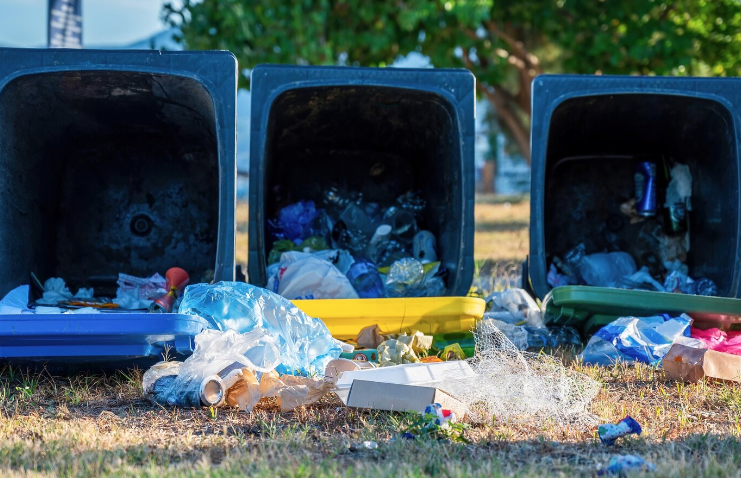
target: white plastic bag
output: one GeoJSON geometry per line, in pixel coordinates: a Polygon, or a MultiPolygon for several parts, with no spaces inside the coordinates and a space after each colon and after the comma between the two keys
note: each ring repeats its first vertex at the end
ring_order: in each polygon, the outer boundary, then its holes
{"type": "Polygon", "coordinates": [[[297,252],[286,252],[281,257],[280,268],[277,274],[269,279],[267,288],[290,300],[301,299],[357,299],[358,295],[345,275],[340,272],[332,263],[314,256],[313,254],[297,252]]]}

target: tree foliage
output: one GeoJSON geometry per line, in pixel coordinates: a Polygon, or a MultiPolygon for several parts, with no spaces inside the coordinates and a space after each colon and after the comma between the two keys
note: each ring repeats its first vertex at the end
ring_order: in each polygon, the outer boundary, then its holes
{"type": "Polygon", "coordinates": [[[190,49],[227,49],[236,55],[242,68],[249,68],[259,63],[338,64],[384,66],[413,51],[428,55],[435,67],[467,67],[476,75],[478,91],[493,104],[503,125],[508,129],[525,157],[529,159],[529,131],[531,84],[533,78],[543,72],[680,75],[739,75],[741,71],[741,2],[736,0],[498,0],[205,0],[201,2],[185,0],[181,7],[166,4],[164,15],[172,24],[180,26],[184,43],[190,49]]]}

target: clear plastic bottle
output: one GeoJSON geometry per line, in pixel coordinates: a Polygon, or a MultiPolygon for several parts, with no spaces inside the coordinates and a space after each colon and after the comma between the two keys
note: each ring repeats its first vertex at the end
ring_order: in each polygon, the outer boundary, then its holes
{"type": "Polygon", "coordinates": [[[374,263],[370,260],[361,256],[352,265],[346,275],[352,285],[360,298],[380,298],[385,296],[384,285],[379,273],[374,263]]]}

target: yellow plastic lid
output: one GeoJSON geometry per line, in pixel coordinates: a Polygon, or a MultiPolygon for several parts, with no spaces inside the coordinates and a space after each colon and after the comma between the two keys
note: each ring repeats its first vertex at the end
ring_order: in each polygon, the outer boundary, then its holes
{"type": "Polygon", "coordinates": [[[465,331],[470,331],[485,312],[485,301],[474,297],[434,297],[430,298],[348,299],[298,300],[291,301],[309,316],[321,319],[327,326],[334,337],[341,340],[354,340],[361,329],[378,324],[381,334],[410,333],[417,330],[429,335],[465,331]]]}

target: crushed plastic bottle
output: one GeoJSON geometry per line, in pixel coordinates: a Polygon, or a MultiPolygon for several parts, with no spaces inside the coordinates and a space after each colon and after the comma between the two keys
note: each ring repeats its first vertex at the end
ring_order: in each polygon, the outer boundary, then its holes
{"type": "Polygon", "coordinates": [[[417,297],[424,296],[425,274],[423,265],[415,259],[411,258],[404,258],[393,263],[386,279],[385,289],[387,297],[417,297]]]}
{"type": "Polygon", "coordinates": [[[220,282],[215,284],[196,284],[187,287],[179,310],[180,314],[196,315],[205,318],[217,329],[224,331],[231,329],[243,333],[262,327],[273,337],[280,353],[280,363],[275,370],[282,374],[295,374],[323,376],[328,362],[339,357],[342,350],[340,342],[334,339],[324,323],[320,320],[309,317],[288,300],[267,290],[244,283],[234,282],[220,282]]]}
{"type": "Polygon", "coordinates": [[[392,228],[392,236],[397,240],[405,244],[412,244],[414,238],[417,232],[417,222],[412,213],[403,209],[395,207],[390,207],[383,216],[384,223],[389,224],[392,228]]]}
{"type": "Polygon", "coordinates": [[[367,259],[362,257],[357,259],[346,274],[348,279],[360,298],[380,298],[385,296],[384,285],[379,273],[374,263],[367,259]]]}

